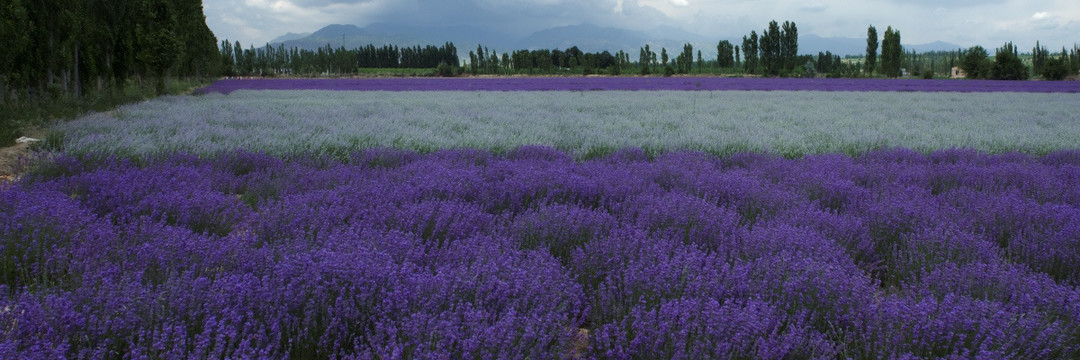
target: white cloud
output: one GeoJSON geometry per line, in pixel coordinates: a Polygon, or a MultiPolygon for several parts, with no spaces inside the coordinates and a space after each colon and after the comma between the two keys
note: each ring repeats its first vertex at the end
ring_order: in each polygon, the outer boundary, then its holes
{"type": "Polygon", "coordinates": [[[676,6],[688,6],[689,4],[688,0],[670,0],[671,4],[675,5],[676,6]]]}
{"type": "Polygon", "coordinates": [[[1038,12],[1034,14],[1030,17],[1034,20],[1040,20],[1049,18],[1052,16],[1051,13],[1047,12],[1038,12]]]}

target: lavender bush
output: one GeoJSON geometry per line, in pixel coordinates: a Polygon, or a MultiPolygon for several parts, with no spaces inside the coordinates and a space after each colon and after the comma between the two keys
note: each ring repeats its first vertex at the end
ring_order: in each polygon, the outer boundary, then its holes
{"type": "Polygon", "coordinates": [[[762,152],[786,156],[829,153],[862,154],[873,149],[902,147],[924,152],[949,148],[967,148],[993,153],[1020,151],[1041,154],[1075,147],[1080,141],[1080,98],[1077,94],[866,92],[704,92],[418,92],[238,91],[229,95],[177,96],[121,107],[113,114],[94,114],[55,126],[53,140],[72,154],[96,154],[140,158],[183,152],[205,156],[241,149],[286,157],[302,153],[343,157],[358,149],[397,148],[426,153],[442,149],[470,148],[504,153],[525,145],[550,145],[577,159],[599,157],[627,147],[642,148],[649,156],[684,149],[722,155],[744,152],[762,152]]]}
{"type": "Polygon", "coordinates": [[[699,152],[673,151],[654,158],[634,147],[582,162],[553,147],[529,146],[498,153],[463,148],[423,154],[401,150],[374,149],[339,157],[279,157],[260,153],[232,152],[210,157],[177,154],[139,161],[104,156],[61,156],[0,192],[0,358],[20,358],[944,358],[1080,358],[1080,275],[1072,264],[1079,262],[1080,152],[1062,151],[1040,156],[947,150],[925,154],[903,149],[869,151],[858,157],[829,154],[790,159],[755,152],[716,157],[699,152]]]}

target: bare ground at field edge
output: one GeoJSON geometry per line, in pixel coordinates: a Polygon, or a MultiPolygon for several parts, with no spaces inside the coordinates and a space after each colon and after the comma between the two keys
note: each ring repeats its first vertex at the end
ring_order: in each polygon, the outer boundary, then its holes
{"type": "MultiPolygon", "coordinates": [[[[26,142],[0,148],[0,182],[8,182],[17,179],[25,169],[32,152],[30,149],[32,143],[26,142]]],[[[30,131],[25,132],[23,136],[40,139],[44,138],[45,132],[39,129],[35,129],[30,131]]]]}

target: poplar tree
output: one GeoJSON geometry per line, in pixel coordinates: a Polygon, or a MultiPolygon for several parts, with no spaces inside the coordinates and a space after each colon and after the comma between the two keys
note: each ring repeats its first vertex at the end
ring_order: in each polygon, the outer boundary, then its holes
{"type": "Polygon", "coordinates": [[[882,49],[881,53],[882,57],[882,71],[886,76],[895,78],[901,76],[901,70],[902,58],[904,54],[901,43],[901,39],[899,31],[892,29],[890,25],[886,31],[881,45],[882,49]]]}
{"type": "Polygon", "coordinates": [[[865,71],[872,76],[877,62],[878,36],[876,28],[872,25],[868,27],[867,36],[867,45],[866,52],[865,71]]]}
{"type": "Polygon", "coordinates": [[[765,29],[759,41],[760,55],[760,60],[764,75],[779,75],[783,62],[781,58],[781,36],[779,24],[774,20],[769,23],[769,27],[765,29]]]}
{"type": "Polygon", "coordinates": [[[756,74],[759,67],[759,39],[756,31],[752,31],[749,37],[743,36],[742,49],[745,61],[744,62],[745,69],[748,74],[756,74]]]}
{"type": "Polygon", "coordinates": [[[1041,45],[1039,41],[1037,41],[1036,45],[1033,49],[1032,54],[1032,67],[1033,73],[1037,74],[1041,74],[1046,62],[1049,57],[1049,53],[1047,49],[1041,45]]]}
{"type": "Polygon", "coordinates": [[[728,68],[734,66],[733,55],[733,51],[737,51],[737,47],[733,46],[729,41],[725,40],[720,41],[717,47],[717,54],[718,66],[721,68],[728,68]]]}
{"type": "Polygon", "coordinates": [[[781,28],[779,53],[781,61],[780,67],[782,72],[790,72],[800,65],[798,62],[798,31],[795,22],[785,21],[781,28]]]}

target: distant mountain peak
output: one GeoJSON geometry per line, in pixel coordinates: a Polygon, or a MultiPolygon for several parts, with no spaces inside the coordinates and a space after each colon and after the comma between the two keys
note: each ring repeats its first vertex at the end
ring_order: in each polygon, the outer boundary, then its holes
{"type": "Polygon", "coordinates": [[[363,30],[355,25],[341,24],[331,24],[315,32],[311,36],[320,37],[349,36],[362,34],[363,30]]]}
{"type": "Polygon", "coordinates": [[[278,37],[268,42],[271,43],[282,43],[286,41],[293,40],[301,39],[305,37],[309,36],[313,33],[307,32],[309,33],[292,33],[290,32],[278,37]]]}

